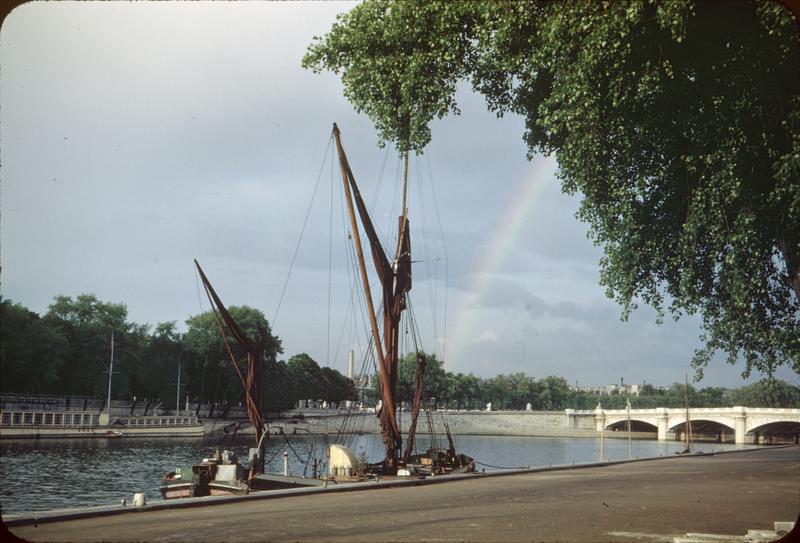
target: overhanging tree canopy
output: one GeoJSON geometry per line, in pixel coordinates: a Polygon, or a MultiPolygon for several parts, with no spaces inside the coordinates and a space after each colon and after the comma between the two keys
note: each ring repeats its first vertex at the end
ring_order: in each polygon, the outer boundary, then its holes
{"type": "Polygon", "coordinates": [[[726,352],[731,364],[743,357],[747,375],[753,368],[770,373],[779,365],[790,364],[800,373],[800,84],[797,23],[780,4],[763,2],[708,3],[639,1],[633,2],[447,2],[368,0],[341,17],[326,36],[315,39],[302,63],[308,68],[340,72],[348,100],[372,118],[382,140],[420,151],[430,139],[429,121],[458,111],[453,92],[459,80],[469,80],[496,114],[514,113],[524,116],[529,153],[555,154],[564,192],[583,195],[578,217],[589,224],[591,238],[606,251],[601,261],[601,283],[622,306],[624,319],[640,300],[666,315],[700,314],[704,347],[695,352],[694,364],[700,373],[716,350],[726,352]]]}

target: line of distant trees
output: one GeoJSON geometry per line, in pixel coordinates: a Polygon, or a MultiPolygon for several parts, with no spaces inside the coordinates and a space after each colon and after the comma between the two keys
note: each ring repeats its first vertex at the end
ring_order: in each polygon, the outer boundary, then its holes
{"type": "MultiPolygon", "coordinates": [[[[231,405],[241,403],[243,393],[212,311],[186,319],[187,332],[177,332],[176,322],[160,323],[153,327],[129,322],[125,305],[100,301],[93,294],[82,294],[76,297],[56,296],[43,316],[9,300],[0,299],[0,392],[77,395],[105,398],[113,332],[115,349],[112,397],[116,399],[145,398],[170,404],[175,401],[179,364],[181,375],[181,395],[197,402],[231,405]]],[[[638,396],[589,393],[572,389],[564,378],[552,376],[536,379],[521,373],[482,378],[469,374],[447,372],[435,355],[428,355],[424,382],[426,395],[433,407],[457,409],[484,409],[489,402],[494,410],[531,410],[594,409],[600,402],[606,409],[624,408],[629,399],[633,408],[683,407],[685,386],[678,383],[664,389],[644,384],[638,396]]],[[[279,411],[294,408],[299,400],[312,399],[335,403],[353,399],[373,405],[378,401],[378,379],[373,379],[372,386],[357,391],[352,380],[332,368],[322,367],[306,353],[295,354],[285,361],[277,358],[283,352],[279,337],[273,335],[262,312],[247,306],[233,306],[228,309],[246,333],[267,332],[264,360],[264,410],[279,411]]],[[[800,407],[800,387],[775,379],[768,379],[734,389],[688,386],[688,401],[692,407],[721,407],[737,405],[759,407],[800,407]]],[[[413,353],[399,360],[398,400],[411,403],[416,362],[413,353]]],[[[230,341],[235,357],[244,357],[230,341]]]]}
{"type": "MultiPolygon", "coordinates": [[[[180,365],[181,397],[188,397],[194,402],[235,405],[243,401],[243,390],[213,313],[209,311],[189,318],[186,333],[179,333],[175,322],[160,323],[153,327],[129,322],[125,304],[102,302],[93,294],[82,294],[76,297],[57,296],[42,316],[11,300],[0,300],[0,392],[8,393],[56,394],[106,397],[112,333],[114,338],[114,361],[112,383],[112,399],[144,398],[162,401],[168,405],[175,402],[180,365]]],[[[256,331],[266,331],[266,347],[264,355],[264,409],[272,412],[295,407],[299,398],[339,402],[353,397],[353,382],[336,370],[320,366],[307,354],[297,354],[285,361],[277,358],[282,352],[280,339],[273,335],[262,312],[247,306],[233,306],[228,308],[243,330],[254,338],[256,331]]],[[[245,358],[233,340],[228,341],[238,360],[245,358]]]]}
{"type": "MultiPolygon", "coordinates": [[[[445,372],[442,362],[429,354],[424,378],[426,395],[435,406],[456,409],[483,409],[490,402],[493,410],[521,410],[528,409],[548,411],[567,409],[595,409],[599,402],[605,409],[622,409],[629,400],[633,408],[684,407],[686,393],[690,407],[730,407],[734,406],[767,407],[800,407],[800,387],[777,379],[765,379],[753,384],[733,389],[718,387],[698,388],[680,383],[675,383],[668,387],[657,387],[647,384],[641,386],[638,396],[615,392],[598,394],[573,389],[564,378],[553,376],[535,379],[522,373],[502,374],[489,378],[480,378],[470,374],[445,372]]],[[[399,384],[399,398],[410,404],[413,394],[414,373],[416,364],[413,354],[400,359],[399,384]]]]}

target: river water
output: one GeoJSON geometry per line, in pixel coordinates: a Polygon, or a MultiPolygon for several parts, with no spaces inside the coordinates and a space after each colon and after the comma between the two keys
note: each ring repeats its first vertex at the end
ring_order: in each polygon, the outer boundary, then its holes
{"type": "MultiPolygon", "coordinates": [[[[187,466],[212,455],[215,449],[223,446],[245,459],[252,439],[241,436],[223,443],[217,438],[150,438],[22,440],[3,440],[0,444],[0,511],[4,514],[98,505],[116,505],[126,498],[130,504],[134,492],[144,492],[149,501],[161,501],[159,486],[162,475],[180,466],[187,466]]],[[[476,458],[478,469],[491,470],[592,462],[599,461],[601,440],[590,438],[455,436],[457,450],[476,458]]],[[[310,475],[312,468],[306,460],[310,457],[323,457],[325,443],[322,437],[273,437],[267,443],[268,471],[282,472],[284,452],[288,453],[292,475],[310,475]]],[[[671,456],[682,447],[682,443],[633,440],[630,455],[636,458],[671,456]]],[[[375,461],[382,457],[382,444],[378,435],[353,436],[347,444],[360,457],[375,461]]],[[[604,439],[605,460],[628,459],[629,445],[626,439],[604,439]]],[[[751,445],[697,444],[696,449],[709,452],[753,447],[751,445]]],[[[418,448],[428,447],[425,436],[418,436],[418,448]]]]}

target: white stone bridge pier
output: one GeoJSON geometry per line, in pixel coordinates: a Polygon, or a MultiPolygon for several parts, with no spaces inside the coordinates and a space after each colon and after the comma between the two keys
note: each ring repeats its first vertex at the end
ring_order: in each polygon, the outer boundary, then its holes
{"type": "MultiPolygon", "coordinates": [[[[753,443],[756,435],[768,433],[787,435],[797,435],[800,431],[800,409],[792,408],[757,408],[737,406],[724,408],[689,408],[689,420],[694,425],[700,423],[714,423],[733,431],[736,444],[753,443]]],[[[601,431],[619,427],[627,422],[629,416],[632,423],[644,423],[657,429],[658,441],[667,440],[669,431],[682,430],[686,420],[686,408],[676,408],[632,409],[607,410],[599,406],[593,411],[579,411],[567,410],[567,417],[583,418],[594,416],[596,431],[601,431]]],[[[567,422],[574,427],[578,425],[576,420],[567,422]]]]}

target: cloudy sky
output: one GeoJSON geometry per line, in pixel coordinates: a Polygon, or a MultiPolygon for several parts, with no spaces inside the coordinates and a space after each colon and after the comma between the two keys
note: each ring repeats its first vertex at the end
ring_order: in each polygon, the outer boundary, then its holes
{"type": "MultiPolygon", "coordinates": [[[[365,323],[352,299],[351,277],[339,179],[331,161],[330,130],[337,121],[355,174],[383,236],[389,240],[396,220],[399,162],[394,151],[379,148],[369,119],[353,112],[334,74],[316,75],[300,68],[300,59],[314,36],[326,33],[337,14],[352,8],[354,3],[264,3],[41,2],[21,5],[5,21],[0,32],[0,257],[2,264],[2,296],[43,314],[55,295],[96,294],[101,300],[126,304],[131,322],[143,323],[178,322],[209,308],[199,294],[192,260],[198,259],[228,305],[247,304],[262,310],[283,342],[286,357],[306,351],[321,363],[345,371],[347,350],[363,351],[365,323]]],[[[654,312],[643,307],[625,323],[598,283],[599,250],[586,239],[586,227],[573,217],[580,199],[561,194],[552,157],[526,160],[520,118],[496,119],[466,86],[458,92],[462,115],[433,123],[433,141],[423,157],[411,161],[410,213],[416,266],[412,302],[423,348],[444,357],[448,370],[485,376],[521,371],[536,377],[558,375],[583,385],[644,382],[665,385],[682,380],[697,342],[698,323],[691,318],[656,326],[654,312]]],[[[699,386],[739,386],[742,367],[726,366],[720,356],[699,386]]],[[[795,374],[782,370],[778,376],[797,382],[795,374]]]]}

